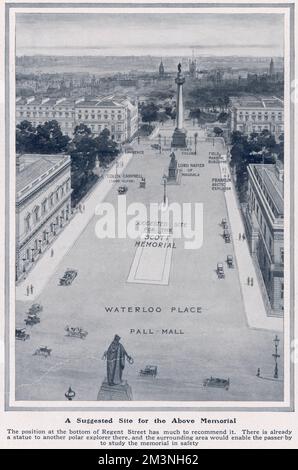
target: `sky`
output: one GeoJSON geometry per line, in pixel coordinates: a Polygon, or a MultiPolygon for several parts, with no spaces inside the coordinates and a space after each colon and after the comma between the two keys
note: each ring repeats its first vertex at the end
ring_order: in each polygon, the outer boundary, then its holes
{"type": "Polygon", "coordinates": [[[135,55],[172,56],[190,55],[192,49],[196,55],[218,55],[261,56],[283,56],[283,16],[279,14],[222,14],[193,13],[189,14],[139,13],[105,13],[17,13],[16,18],[16,52],[18,56],[39,54],[50,55],[114,55],[118,56],[135,55]]]}

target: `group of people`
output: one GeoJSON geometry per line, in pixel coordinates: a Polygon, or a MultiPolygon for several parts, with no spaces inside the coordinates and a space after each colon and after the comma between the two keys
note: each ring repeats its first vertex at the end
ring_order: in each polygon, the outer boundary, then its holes
{"type": "Polygon", "coordinates": [[[253,277],[249,277],[248,276],[247,281],[248,286],[253,286],[254,284],[253,277]]]}
{"type": "Polygon", "coordinates": [[[243,241],[247,238],[246,237],[244,233],[240,234],[242,233],[239,233],[239,241],[243,240],[241,241],[243,241]]]}
{"type": "Polygon", "coordinates": [[[27,295],[28,297],[30,294],[33,295],[34,289],[34,287],[31,283],[30,287],[28,284],[26,289],[27,295]]]}

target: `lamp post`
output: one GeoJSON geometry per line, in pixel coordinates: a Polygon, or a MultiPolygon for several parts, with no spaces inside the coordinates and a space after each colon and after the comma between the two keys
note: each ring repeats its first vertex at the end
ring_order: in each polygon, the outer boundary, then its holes
{"type": "Polygon", "coordinates": [[[72,401],[73,397],[74,398],[76,394],[75,393],[71,388],[70,386],[69,388],[65,394],[65,397],[70,401],[72,401]]]}
{"type": "Polygon", "coordinates": [[[158,135],[159,147],[159,153],[161,153],[161,134],[158,135]]]}
{"type": "Polygon", "coordinates": [[[197,141],[198,135],[197,131],[194,135],[194,139],[195,149],[195,154],[197,154],[197,141]]]}
{"type": "Polygon", "coordinates": [[[274,377],[276,380],[278,377],[278,368],[277,359],[281,356],[278,353],[278,347],[280,339],[279,339],[277,335],[276,335],[273,341],[275,346],[275,352],[271,355],[273,356],[275,360],[275,364],[274,377]]]}
{"type": "Polygon", "coordinates": [[[163,201],[164,207],[166,204],[166,199],[167,201],[166,192],[167,179],[166,175],[163,175],[164,188],[164,192],[163,201]]]}

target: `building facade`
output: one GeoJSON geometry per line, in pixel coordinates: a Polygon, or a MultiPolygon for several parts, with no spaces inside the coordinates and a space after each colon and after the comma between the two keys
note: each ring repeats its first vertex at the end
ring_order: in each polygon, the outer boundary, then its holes
{"type": "Polygon", "coordinates": [[[67,223],[71,214],[71,163],[69,155],[50,155],[24,154],[17,156],[16,183],[16,279],[18,280],[28,272],[38,259],[67,223]]]}
{"type": "Polygon", "coordinates": [[[90,127],[94,135],[99,135],[102,130],[106,128],[109,129],[112,139],[119,143],[129,141],[136,133],[138,129],[138,106],[125,97],[116,98],[112,97],[87,98],[79,98],[75,100],[64,98],[59,99],[34,97],[28,98],[17,98],[16,103],[16,124],[26,120],[36,126],[50,120],[56,120],[59,124],[63,133],[71,137],[76,126],[83,123],[90,127]]]}
{"type": "Polygon", "coordinates": [[[278,160],[275,165],[271,164],[250,164],[248,167],[248,203],[245,212],[245,217],[247,233],[251,252],[255,258],[260,269],[271,307],[273,313],[283,315],[284,285],[284,217],[283,178],[283,166],[278,160]]]}
{"type": "Polygon", "coordinates": [[[231,112],[231,118],[230,122],[231,126],[231,132],[235,131],[239,131],[247,135],[254,132],[259,133],[264,130],[268,130],[272,134],[278,139],[280,135],[284,132],[284,107],[283,100],[276,97],[262,97],[246,96],[244,97],[232,97],[230,110],[231,112]]]}
{"type": "Polygon", "coordinates": [[[98,135],[105,129],[109,129],[112,139],[119,143],[131,140],[138,130],[138,106],[132,104],[127,98],[117,99],[111,98],[85,99],[76,104],[75,109],[75,120],[76,124],[83,123],[89,127],[94,135],[98,135]]]}

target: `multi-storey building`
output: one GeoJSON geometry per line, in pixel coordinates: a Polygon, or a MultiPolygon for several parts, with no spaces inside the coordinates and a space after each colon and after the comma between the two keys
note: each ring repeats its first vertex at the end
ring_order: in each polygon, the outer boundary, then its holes
{"type": "Polygon", "coordinates": [[[258,264],[261,272],[273,313],[283,314],[284,280],[284,217],[283,178],[283,165],[278,160],[276,164],[250,164],[248,167],[248,202],[245,213],[246,227],[251,252],[258,264]]]}
{"type": "Polygon", "coordinates": [[[17,156],[16,183],[16,279],[21,278],[37,261],[40,256],[48,247],[51,242],[61,231],[70,218],[71,212],[71,180],[70,157],[62,154],[56,155],[23,154],[17,156]]]}
{"type": "Polygon", "coordinates": [[[283,100],[274,96],[266,97],[245,96],[243,97],[231,97],[231,132],[236,131],[240,131],[247,135],[254,132],[258,133],[264,130],[268,130],[278,139],[280,135],[284,132],[284,107],[283,100]]]}
{"type": "Polygon", "coordinates": [[[75,105],[75,119],[76,123],[83,123],[90,127],[94,135],[97,135],[105,129],[109,130],[111,134],[111,138],[117,142],[124,142],[129,140],[136,134],[138,127],[138,109],[137,105],[133,105],[127,98],[117,98],[111,97],[92,99],[85,99],[75,105]]]}
{"type": "Polygon", "coordinates": [[[108,97],[88,98],[79,98],[75,100],[64,98],[59,99],[47,98],[17,98],[16,103],[16,120],[17,124],[26,119],[36,126],[50,120],[56,120],[59,124],[63,133],[72,136],[76,126],[83,123],[90,127],[94,135],[98,135],[104,128],[109,129],[112,139],[120,143],[130,140],[137,131],[138,127],[138,107],[125,97],[115,98],[113,95],[108,97]]]}
{"type": "Polygon", "coordinates": [[[74,126],[75,106],[75,102],[76,101],[64,98],[58,99],[51,98],[32,97],[28,98],[17,98],[16,103],[16,123],[26,120],[30,121],[34,125],[36,126],[50,120],[56,120],[59,124],[63,133],[70,136],[73,134],[74,126]]]}

